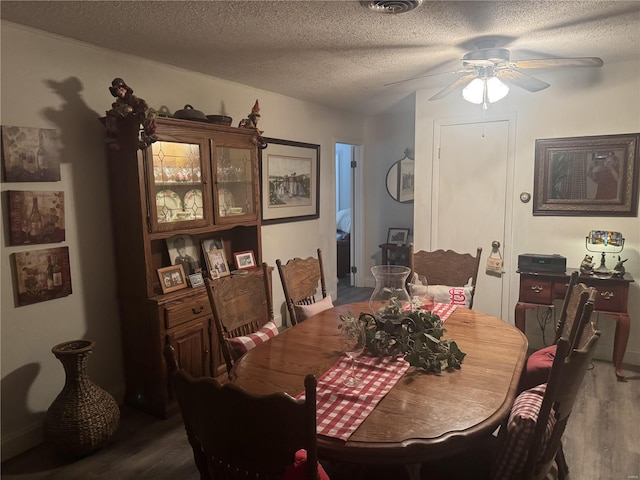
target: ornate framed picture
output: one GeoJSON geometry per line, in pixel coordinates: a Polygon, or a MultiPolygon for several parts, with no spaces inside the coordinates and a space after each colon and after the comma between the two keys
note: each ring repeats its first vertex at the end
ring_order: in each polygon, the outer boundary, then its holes
{"type": "Polygon", "coordinates": [[[262,203],[262,225],[314,219],[319,218],[320,172],[320,145],[270,138],[265,138],[269,145],[268,149],[259,151],[260,156],[262,203]]]}
{"type": "Polygon", "coordinates": [[[168,267],[161,268],[157,270],[163,294],[186,288],[187,284],[184,271],[182,264],[178,264],[168,267]]]}
{"type": "Polygon", "coordinates": [[[256,263],[253,251],[249,250],[249,251],[236,252],[234,255],[236,267],[239,270],[244,270],[251,269],[256,267],[256,263]]]}
{"type": "Polygon", "coordinates": [[[564,216],[637,216],[639,181],[640,134],[621,134],[617,135],[546,139],[537,139],[535,147],[535,169],[533,215],[564,216]]]}

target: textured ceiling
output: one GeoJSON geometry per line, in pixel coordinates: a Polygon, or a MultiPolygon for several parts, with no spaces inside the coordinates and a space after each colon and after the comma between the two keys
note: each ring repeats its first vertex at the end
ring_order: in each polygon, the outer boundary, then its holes
{"type": "MultiPolygon", "coordinates": [[[[429,73],[448,72],[461,67],[461,57],[481,39],[489,36],[498,38],[496,46],[510,48],[512,59],[590,56],[602,57],[604,64],[640,58],[640,1],[634,1],[426,1],[413,11],[396,15],[375,13],[356,1],[97,1],[3,1],[0,5],[1,19],[107,48],[335,108],[367,114],[380,112],[416,89],[429,88],[436,92],[455,79],[452,75],[440,75],[388,86],[384,84],[429,73]]],[[[547,69],[526,72],[553,84],[553,70],[547,69]]]]}

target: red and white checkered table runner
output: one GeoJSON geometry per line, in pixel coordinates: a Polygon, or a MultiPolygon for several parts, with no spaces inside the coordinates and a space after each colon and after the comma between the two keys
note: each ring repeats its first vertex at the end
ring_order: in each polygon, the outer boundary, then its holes
{"type": "Polygon", "coordinates": [[[447,318],[454,312],[458,305],[454,304],[435,303],[432,312],[440,316],[441,321],[444,323],[447,318]]]}
{"type": "MultiPolygon", "coordinates": [[[[346,441],[350,436],[374,409],[379,401],[387,394],[409,367],[408,363],[401,356],[387,357],[373,357],[365,355],[356,358],[355,365],[356,376],[361,380],[360,384],[354,387],[343,386],[343,379],[350,375],[351,363],[347,357],[342,357],[326,372],[319,378],[317,388],[317,433],[346,441]]],[[[303,398],[305,394],[300,394],[297,398],[303,398]]]]}
{"type": "MultiPolygon", "coordinates": [[[[355,359],[355,368],[356,376],[362,381],[356,387],[348,387],[343,384],[343,380],[351,374],[351,364],[349,359],[343,356],[326,372],[318,379],[317,388],[317,433],[346,441],[374,409],[379,401],[388,393],[407,370],[410,365],[400,355],[392,357],[372,357],[365,354],[355,359]]],[[[439,315],[443,323],[453,312],[458,305],[435,303],[433,312],[439,315]]],[[[296,397],[304,398],[304,392],[296,397]]]]}

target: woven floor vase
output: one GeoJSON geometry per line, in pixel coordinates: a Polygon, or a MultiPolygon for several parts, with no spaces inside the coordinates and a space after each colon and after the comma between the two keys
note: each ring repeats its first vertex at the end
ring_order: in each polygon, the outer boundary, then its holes
{"type": "Polygon", "coordinates": [[[95,341],[85,340],[76,340],[62,343],[53,347],[52,352],[63,364],[66,376],[65,385],[47,411],[44,423],[44,436],[56,453],[66,456],[85,456],[102,447],[116,431],[119,425],[120,413],[118,405],[112,396],[92,382],[88,376],[86,370],[88,357],[95,345],[95,341]]]}

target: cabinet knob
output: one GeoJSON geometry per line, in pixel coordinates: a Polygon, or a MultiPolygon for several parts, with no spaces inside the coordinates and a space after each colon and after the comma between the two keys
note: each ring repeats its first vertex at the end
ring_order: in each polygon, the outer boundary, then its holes
{"type": "Polygon", "coordinates": [[[537,285],[533,285],[532,287],[531,285],[531,290],[535,292],[535,293],[539,293],[542,292],[543,288],[542,286],[537,285]]]}
{"type": "Polygon", "coordinates": [[[192,311],[194,314],[198,314],[200,313],[204,310],[204,306],[202,305],[198,306],[200,307],[194,307],[193,306],[192,311]]]}
{"type": "Polygon", "coordinates": [[[605,291],[600,294],[600,295],[606,299],[604,300],[609,300],[613,298],[614,297],[614,293],[609,291],[605,291]]]}

